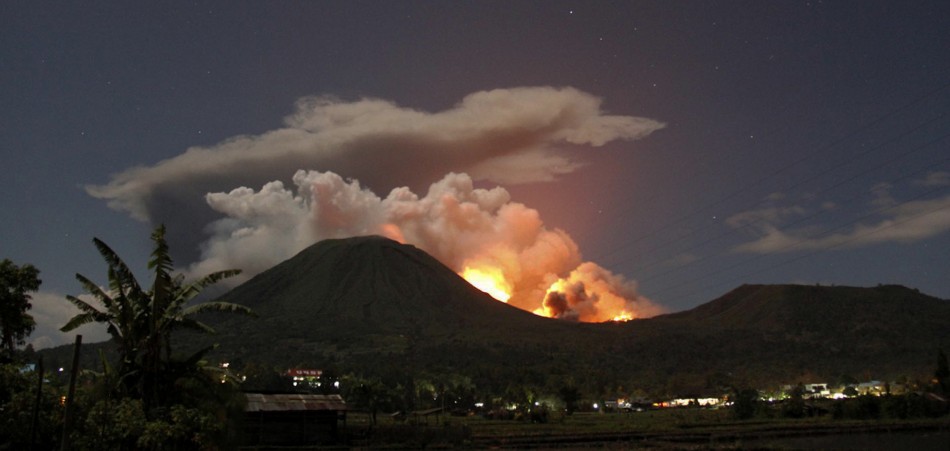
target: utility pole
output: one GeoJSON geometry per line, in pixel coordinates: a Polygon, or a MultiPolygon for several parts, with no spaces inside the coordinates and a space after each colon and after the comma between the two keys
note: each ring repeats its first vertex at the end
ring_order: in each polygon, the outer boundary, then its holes
{"type": "Polygon", "coordinates": [[[38,420],[42,396],[42,390],[44,371],[43,359],[40,355],[36,368],[37,378],[37,383],[36,394],[31,425],[30,451],[31,450],[35,449],[38,420]]]}
{"type": "Polygon", "coordinates": [[[61,451],[67,451],[69,448],[69,443],[68,436],[71,419],[70,413],[75,394],[75,387],[79,365],[80,351],[82,340],[82,335],[76,335],[73,360],[68,391],[64,409],[63,424],[63,432],[61,446],[61,451]]]}

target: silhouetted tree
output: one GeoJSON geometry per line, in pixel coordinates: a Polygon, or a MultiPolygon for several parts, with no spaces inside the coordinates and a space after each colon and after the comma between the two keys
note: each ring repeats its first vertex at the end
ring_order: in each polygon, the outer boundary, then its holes
{"type": "Polygon", "coordinates": [[[948,361],[946,355],[941,348],[938,352],[937,365],[934,375],[934,382],[935,388],[940,393],[945,395],[950,394],[950,366],[948,366],[948,361]]]}
{"type": "Polygon", "coordinates": [[[845,386],[854,385],[859,383],[858,379],[853,376],[849,374],[841,374],[838,379],[838,385],[845,386]]]}
{"type": "Polygon", "coordinates": [[[794,418],[799,418],[803,417],[805,413],[804,394],[805,388],[800,382],[790,390],[788,399],[785,400],[782,406],[782,412],[783,416],[794,418]]]}
{"type": "Polygon", "coordinates": [[[738,419],[748,419],[754,416],[758,408],[758,402],[759,394],[757,390],[749,388],[741,389],[737,387],[733,389],[731,397],[733,404],[733,415],[738,419]]]}
{"type": "Polygon", "coordinates": [[[54,383],[47,382],[37,400],[37,373],[33,371],[23,371],[23,364],[0,364],[0,450],[12,450],[29,449],[32,441],[33,449],[59,449],[59,441],[62,422],[62,408],[59,403],[62,392],[54,383]],[[37,415],[35,424],[33,420],[34,411],[37,415]]]}
{"type": "Polygon", "coordinates": [[[173,386],[176,380],[190,371],[195,372],[200,359],[211,347],[203,349],[180,361],[172,361],[170,338],[173,331],[184,328],[213,333],[213,328],[193,318],[197,314],[211,311],[253,314],[247,307],[224,302],[210,302],[188,305],[204,288],[226,278],[239,274],[240,270],[228,270],[216,272],[203,277],[194,282],[186,284],[183,275],[171,274],[173,264],[165,238],[165,226],[158,226],[151,236],[154,247],[148,267],[154,274],[152,285],[147,289],[142,287],[124,261],[107,244],[96,238],[93,242],[108,265],[108,292],[81,274],[75,275],[85,289],[100,304],[101,309],[75,296],[66,296],[68,300],[82,311],[60,329],[66,332],[91,322],[106,323],[108,332],[119,348],[120,362],[118,370],[123,394],[143,400],[146,410],[163,404],[174,391],[173,386]]]}
{"type": "Polygon", "coordinates": [[[372,426],[377,424],[377,414],[382,409],[392,409],[399,397],[398,391],[387,386],[376,376],[367,377],[352,375],[347,375],[342,378],[342,391],[347,403],[366,410],[370,413],[372,426]]]}
{"type": "Polygon", "coordinates": [[[579,401],[581,396],[577,387],[572,384],[568,384],[561,387],[558,393],[561,399],[565,403],[566,415],[572,415],[577,410],[579,401]]]}
{"type": "Polygon", "coordinates": [[[0,361],[11,360],[16,346],[24,344],[26,337],[35,329],[35,322],[32,316],[26,312],[32,308],[30,293],[38,290],[42,280],[38,279],[39,271],[33,266],[29,264],[18,266],[8,259],[3,259],[0,263],[0,361]]]}
{"type": "Polygon", "coordinates": [[[240,372],[245,378],[242,384],[242,390],[249,391],[292,391],[294,388],[290,379],[282,375],[280,370],[274,367],[254,362],[250,362],[243,367],[240,372]]]}

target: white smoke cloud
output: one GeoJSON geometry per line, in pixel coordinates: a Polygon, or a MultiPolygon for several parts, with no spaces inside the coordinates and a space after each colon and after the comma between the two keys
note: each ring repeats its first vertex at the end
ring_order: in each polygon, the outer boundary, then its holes
{"type": "MultiPolygon", "coordinates": [[[[66,300],[65,295],[47,291],[40,291],[32,294],[32,307],[28,314],[33,316],[37,326],[26,341],[31,344],[37,350],[74,342],[76,334],[82,335],[84,343],[105,341],[110,338],[103,324],[87,324],[67,333],[60,332],[59,328],[66,324],[72,317],[80,313],[79,309],[66,300]]],[[[84,295],[80,295],[81,300],[92,301],[91,297],[84,295]]]]}
{"type": "Polygon", "coordinates": [[[557,151],[557,145],[565,143],[597,147],[614,140],[637,140],[665,126],[661,123],[647,118],[603,114],[599,98],[572,88],[529,87],[475,92],[450,109],[433,114],[402,107],[386,100],[366,99],[348,102],[329,97],[309,97],[298,100],[295,112],[285,119],[285,127],[258,135],[238,136],[210,147],[194,147],[179,155],[150,166],[132,168],[114,175],[108,184],[86,187],[91,195],[109,201],[109,205],[144,221],[167,223],[170,233],[214,220],[201,200],[205,193],[226,190],[239,186],[259,186],[268,181],[280,180],[300,168],[314,168],[355,178],[379,191],[420,182],[427,183],[449,172],[468,172],[474,179],[506,183],[548,181],[579,168],[582,164],[557,151]]]}
{"type": "Polygon", "coordinates": [[[930,171],[923,179],[915,181],[914,183],[919,186],[932,187],[950,186],[950,172],[946,171],[930,171]]]}
{"type": "Polygon", "coordinates": [[[336,173],[300,170],[293,176],[296,193],[277,182],[266,183],[258,192],[248,188],[208,194],[206,198],[212,209],[227,216],[211,224],[212,237],[202,246],[202,259],[188,270],[198,275],[229,268],[242,268],[246,279],[290,257],[311,244],[323,239],[378,234],[422,248],[458,273],[467,267],[490,267],[500,270],[512,291],[509,303],[530,311],[540,308],[546,292],[554,281],[569,275],[572,283],[580,284],[600,294],[596,302],[579,302],[565,310],[577,310],[573,317],[569,311],[562,317],[595,321],[598,310],[627,308],[644,316],[651,316],[663,310],[636,293],[636,285],[591,263],[583,263],[577,245],[563,230],[546,228],[537,211],[511,200],[509,193],[501,187],[490,189],[475,188],[471,176],[452,172],[431,186],[422,198],[405,187],[395,188],[384,198],[379,197],[355,180],[345,180],[336,173]]]}
{"type": "MultiPolygon", "coordinates": [[[[754,240],[733,247],[733,252],[765,254],[820,250],[840,247],[856,248],[891,242],[910,243],[927,239],[950,231],[950,195],[930,199],[901,202],[892,195],[893,185],[881,182],[872,187],[869,205],[873,210],[868,216],[874,218],[847,227],[843,226],[830,230],[816,226],[793,228],[783,228],[783,223],[792,218],[805,216],[810,211],[801,206],[775,207],[771,206],[755,210],[738,213],[727,219],[726,223],[733,227],[742,229],[757,236],[754,240]]],[[[932,172],[924,179],[912,182],[913,185],[937,188],[945,186],[946,172],[932,172]]],[[[825,211],[832,211],[837,208],[834,202],[823,202],[820,208],[825,211]]]]}
{"type": "Polygon", "coordinates": [[[179,262],[190,262],[189,272],[198,275],[225,268],[242,268],[244,281],[321,239],[371,234],[381,234],[422,248],[455,270],[488,262],[502,269],[514,291],[510,303],[529,309],[537,308],[553,278],[568,274],[582,262],[577,246],[564,231],[545,229],[537,211],[511,201],[506,189],[473,189],[473,180],[508,184],[551,181],[584,165],[558,147],[577,146],[597,147],[616,140],[636,140],[664,127],[663,123],[647,118],[604,114],[599,98],[572,88],[529,87],[475,92],[450,109],[433,113],[409,109],[381,99],[344,101],[330,97],[301,98],[282,128],[257,135],[238,136],[209,147],[194,147],[168,160],[118,173],[105,185],[87,187],[87,192],[138,219],[168,225],[168,238],[179,262]],[[423,197],[410,191],[440,178],[423,197]],[[384,199],[373,192],[391,191],[384,199]]]}
{"type": "Polygon", "coordinates": [[[822,235],[809,231],[800,230],[787,232],[768,224],[762,226],[762,236],[755,240],[736,246],[733,251],[751,253],[773,253],[828,249],[838,247],[855,248],[890,242],[912,243],[936,236],[950,231],[950,196],[922,201],[907,202],[890,208],[887,215],[874,222],[856,225],[842,232],[822,235]]]}

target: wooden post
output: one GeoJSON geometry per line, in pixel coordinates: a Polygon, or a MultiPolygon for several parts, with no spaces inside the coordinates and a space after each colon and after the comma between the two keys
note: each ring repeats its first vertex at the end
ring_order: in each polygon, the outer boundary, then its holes
{"type": "Polygon", "coordinates": [[[36,396],[33,410],[33,414],[31,423],[31,427],[30,450],[36,449],[35,448],[39,413],[42,396],[42,390],[44,371],[43,358],[40,356],[37,363],[36,371],[38,375],[37,379],[36,396]]]}
{"type": "Polygon", "coordinates": [[[63,422],[63,432],[61,446],[61,451],[65,451],[69,449],[69,442],[68,437],[70,422],[70,410],[75,394],[75,388],[79,364],[80,351],[82,339],[82,335],[76,335],[73,360],[68,391],[64,409],[63,422]]]}

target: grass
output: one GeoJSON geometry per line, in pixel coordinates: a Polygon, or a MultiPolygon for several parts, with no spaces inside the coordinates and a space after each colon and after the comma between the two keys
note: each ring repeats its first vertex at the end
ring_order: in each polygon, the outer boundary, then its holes
{"type": "Polygon", "coordinates": [[[475,435],[557,434],[581,432],[588,433],[617,432],[663,432],[680,429],[685,426],[699,424],[720,424],[729,421],[729,412],[722,410],[684,409],[667,409],[628,413],[588,413],[584,412],[567,415],[555,412],[550,415],[547,423],[535,423],[507,420],[490,420],[475,416],[467,417],[450,417],[448,422],[464,424],[470,428],[475,435]]]}
{"type": "MultiPolygon", "coordinates": [[[[459,417],[442,415],[430,417],[428,422],[414,425],[397,422],[382,415],[372,434],[372,445],[424,447],[547,447],[619,442],[660,447],[678,447],[682,444],[728,448],[749,439],[895,431],[930,430],[950,430],[950,418],[907,420],[835,420],[827,416],[801,419],[773,418],[757,418],[750,420],[735,420],[729,410],[687,409],[663,409],[628,413],[577,413],[569,416],[558,413],[550,414],[547,423],[532,423],[527,421],[486,419],[480,416],[459,417]]],[[[350,431],[367,430],[369,422],[365,415],[351,411],[347,422],[350,431]]]]}

